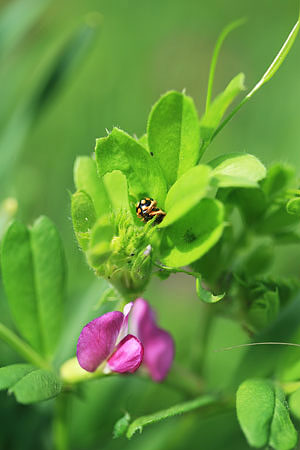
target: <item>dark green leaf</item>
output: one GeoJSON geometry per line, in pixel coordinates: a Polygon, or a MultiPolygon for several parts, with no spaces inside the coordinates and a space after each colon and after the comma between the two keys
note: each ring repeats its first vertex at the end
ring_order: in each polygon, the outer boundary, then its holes
{"type": "Polygon", "coordinates": [[[166,195],[166,183],[160,168],[156,161],[151,156],[137,141],[121,130],[114,128],[107,138],[97,139],[96,150],[96,159],[99,173],[102,177],[107,173],[115,170],[119,170],[126,176],[129,192],[138,201],[145,196],[153,197],[158,203],[159,207],[163,207],[166,195]]]}
{"type": "Polygon", "coordinates": [[[293,168],[289,166],[278,163],[268,169],[266,177],[262,182],[262,188],[268,198],[272,198],[272,197],[281,193],[288,185],[290,181],[293,177],[295,172],[293,168]]]}
{"type": "Polygon", "coordinates": [[[72,195],[71,208],[73,225],[76,236],[79,244],[83,250],[87,250],[89,243],[91,230],[96,220],[96,213],[93,202],[90,197],[85,191],[79,191],[72,195]]]}
{"type": "Polygon", "coordinates": [[[277,318],[279,311],[280,306],[280,302],[278,292],[267,291],[262,295],[255,299],[251,305],[247,314],[247,321],[249,324],[256,332],[264,328],[277,318]]]}
{"type": "Polygon", "coordinates": [[[154,158],[159,164],[163,171],[169,187],[183,174],[197,163],[199,156],[200,141],[199,130],[199,121],[197,112],[194,103],[192,99],[179,92],[171,91],[162,96],[159,101],[155,104],[150,114],[148,122],[148,139],[149,149],[154,158]]]}
{"type": "Polygon", "coordinates": [[[162,261],[168,266],[178,267],[187,265],[196,260],[206,253],[209,249],[215,245],[222,235],[224,226],[224,211],[223,204],[214,199],[204,198],[190,212],[166,229],[167,236],[172,243],[171,247],[167,252],[169,253],[162,257],[162,261]]]}
{"type": "Polygon", "coordinates": [[[233,190],[229,197],[230,201],[238,206],[245,221],[247,225],[252,226],[256,226],[259,221],[261,220],[266,209],[266,200],[264,192],[258,188],[238,188],[233,190]]]}
{"type": "Polygon", "coordinates": [[[35,350],[48,357],[53,354],[60,333],[63,303],[65,275],[65,261],[62,246],[59,235],[53,223],[47,217],[41,217],[34,224],[32,228],[28,229],[19,222],[14,222],[7,231],[3,239],[1,257],[3,280],[12,315],[17,328],[35,350]]]}
{"type": "Polygon", "coordinates": [[[268,270],[274,258],[274,250],[272,242],[264,242],[252,250],[247,256],[243,262],[242,267],[243,272],[248,276],[261,275],[268,270]]]}
{"type": "Polygon", "coordinates": [[[27,364],[14,364],[9,366],[1,367],[0,370],[0,390],[8,389],[15,385],[17,381],[18,381],[26,375],[36,369],[34,366],[27,364]]]}
{"type": "Polygon", "coordinates": [[[258,448],[268,445],[272,446],[276,450],[292,450],[295,446],[297,442],[297,433],[291,421],[283,392],[278,386],[274,385],[270,380],[258,379],[249,379],[242,383],[237,392],[237,416],[242,429],[250,445],[258,448]]]}
{"type": "Polygon", "coordinates": [[[199,202],[207,193],[209,186],[211,170],[209,166],[199,165],[190,169],[175,182],[167,194],[165,206],[166,216],[159,226],[160,228],[168,226],[175,222],[182,217],[189,211],[196,206],[199,202]]]}
{"type": "Polygon", "coordinates": [[[13,392],[18,402],[24,404],[28,404],[42,401],[47,400],[56,396],[61,392],[62,386],[60,381],[54,373],[49,371],[40,369],[41,370],[36,370],[29,373],[19,380],[15,385],[11,387],[10,392],[13,392]]]}
{"type": "Polygon", "coordinates": [[[75,162],[74,169],[74,180],[77,190],[86,192],[88,194],[94,205],[94,207],[98,217],[109,212],[110,202],[104,185],[102,180],[97,173],[96,163],[92,158],[82,156],[77,158],[75,162]]]}
{"type": "Polygon", "coordinates": [[[207,303],[215,303],[219,301],[224,298],[225,294],[226,293],[224,293],[220,295],[214,295],[209,291],[205,288],[203,287],[200,276],[196,280],[196,291],[199,298],[203,301],[207,303]]]}
{"type": "Polygon", "coordinates": [[[292,215],[287,212],[285,205],[272,208],[265,216],[263,220],[257,228],[257,231],[262,234],[275,234],[286,231],[291,228],[298,224],[299,224],[299,219],[296,215],[292,215]]]}
{"type": "Polygon", "coordinates": [[[235,153],[226,154],[219,157],[209,163],[213,170],[212,174],[217,180],[219,187],[257,187],[257,182],[264,178],[266,174],[266,170],[263,164],[254,156],[249,154],[235,153]]]}

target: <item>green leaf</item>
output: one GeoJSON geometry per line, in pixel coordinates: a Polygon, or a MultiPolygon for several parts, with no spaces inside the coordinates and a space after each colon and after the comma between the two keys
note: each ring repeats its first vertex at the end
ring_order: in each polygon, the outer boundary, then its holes
{"type": "Polygon", "coordinates": [[[96,221],[96,212],[92,201],[90,197],[85,191],[79,191],[72,195],[71,205],[71,209],[73,225],[77,240],[79,244],[83,250],[87,250],[89,244],[90,238],[90,232],[92,228],[96,221]]]}
{"type": "Polygon", "coordinates": [[[277,163],[268,169],[266,177],[262,182],[261,186],[267,197],[271,198],[279,194],[286,188],[293,177],[294,177],[295,171],[292,167],[283,164],[277,163]]]}
{"type": "Polygon", "coordinates": [[[222,235],[224,226],[224,209],[222,203],[214,199],[204,198],[189,212],[175,223],[166,229],[167,236],[172,243],[171,248],[165,251],[168,253],[161,258],[164,263],[169,266],[178,267],[184,266],[198,259],[206,253],[209,249],[215,245],[222,235]]]}
{"type": "Polygon", "coordinates": [[[109,198],[102,180],[97,173],[96,162],[92,159],[86,156],[81,156],[76,159],[74,167],[74,180],[77,190],[86,192],[88,194],[94,205],[94,207],[98,217],[109,212],[110,207],[110,203],[109,198]]]}
{"type": "Polygon", "coordinates": [[[118,171],[114,171],[110,173],[106,173],[104,177],[103,176],[103,181],[109,196],[111,202],[112,208],[115,212],[126,209],[129,210],[128,194],[127,189],[127,183],[126,178],[122,172],[118,171]]]}
{"type": "Polygon", "coordinates": [[[148,141],[149,149],[154,158],[159,164],[163,171],[169,187],[188,170],[196,164],[199,158],[200,139],[199,122],[198,115],[194,103],[192,99],[179,92],[171,91],[162,96],[159,101],[155,104],[150,114],[148,121],[148,141]]]}
{"type": "Polygon", "coordinates": [[[279,312],[280,304],[279,296],[278,292],[267,291],[262,295],[255,299],[251,305],[247,314],[247,321],[254,329],[256,331],[263,329],[273,321],[277,318],[279,312]]]}
{"type": "Polygon", "coordinates": [[[269,380],[255,379],[249,379],[242,383],[238,389],[236,403],[238,420],[249,444],[258,448],[264,446],[270,445],[276,450],[292,450],[295,446],[297,442],[297,433],[291,421],[287,407],[283,391],[269,380]]]}
{"type": "Polygon", "coordinates": [[[16,326],[21,334],[31,345],[38,352],[47,357],[52,355],[56,347],[60,332],[62,321],[63,300],[65,279],[65,262],[61,240],[53,223],[47,217],[40,217],[34,224],[32,228],[28,229],[21,223],[15,222],[9,227],[3,239],[1,257],[3,282],[13,318],[16,326]]]}
{"type": "Polygon", "coordinates": [[[18,381],[26,375],[36,369],[34,366],[27,364],[14,364],[9,366],[1,367],[0,370],[0,390],[8,389],[12,387],[18,381]]]}
{"type": "Polygon", "coordinates": [[[255,226],[259,223],[263,216],[267,207],[266,197],[263,191],[259,188],[238,188],[234,189],[230,195],[230,201],[237,205],[240,210],[244,220],[248,226],[255,226]]]}
{"type": "Polygon", "coordinates": [[[216,398],[209,395],[205,395],[183,403],[174,406],[164,410],[159,411],[155,413],[145,416],[140,417],[131,423],[126,434],[127,438],[129,439],[138,431],[142,432],[143,427],[177,415],[188,412],[193,410],[210,404],[215,402],[216,398]]]}
{"type": "Polygon", "coordinates": [[[125,412],[124,416],[122,417],[115,423],[113,433],[113,438],[115,439],[120,437],[124,435],[126,432],[128,428],[130,421],[130,416],[128,412],[125,412]]]}
{"type": "Polygon", "coordinates": [[[286,231],[295,226],[299,224],[299,219],[296,215],[292,215],[288,213],[285,205],[281,205],[277,207],[276,206],[269,210],[262,221],[257,225],[257,231],[262,234],[275,234],[286,231]]]}
{"type": "Polygon", "coordinates": [[[300,197],[296,197],[289,200],[286,206],[286,209],[288,213],[295,216],[300,217],[300,197]]]}
{"type": "Polygon", "coordinates": [[[24,404],[28,404],[42,401],[47,400],[56,396],[61,392],[62,386],[60,381],[54,373],[46,370],[39,369],[31,372],[24,376],[18,381],[10,388],[10,392],[13,392],[18,402],[24,404]]]}
{"type": "Polygon", "coordinates": [[[102,216],[96,223],[92,229],[91,238],[87,254],[88,262],[92,267],[97,268],[106,261],[112,252],[111,242],[114,235],[114,227],[109,216],[102,216]]]}
{"type": "Polygon", "coordinates": [[[200,124],[200,131],[201,139],[205,141],[209,141],[212,136],[214,131],[219,124],[223,116],[228,108],[237,96],[245,89],[244,84],[245,75],[241,73],[234,77],[223,92],[217,96],[204,115],[201,119],[200,124]]]}
{"type": "Polygon", "coordinates": [[[270,266],[274,259],[274,249],[273,242],[270,240],[267,241],[258,245],[249,253],[245,259],[242,264],[242,270],[245,275],[250,276],[260,275],[261,276],[264,272],[268,270],[270,266]]]}
{"type": "Polygon", "coordinates": [[[291,395],[289,398],[289,406],[292,414],[299,420],[300,420],[300,388],[293,393],[291,395]]]}
{"type": "Polygon", "coordinates": [[[165,205],[166,216],[159,226],[161,228],[166,227],[175,222],[196,206],[199,202],[207,193],[209,186],[211,170],[209,166],[199,165],[190,169],[175,182],[167,194],[165,205]]]}
{"type": "Polygon", "coordinates": [[[214,295],[209,291],[205,288],[204,288],[202,284],[201,277],[199,276],[196,280],[196,291],[199,298],[203,301],[207,303],[215,303],[219,301],[224,298],[225,294],[226,293],[224,293],[220,295],[214,295]]]}
{"type": "Polygon", "coordinates": [[[257,187],[257,182],[264,178],[266,174],[265,166],[253,155],[240,153],[232,153],[223,155],[213,160],[209,164],[213,169],[212,175],[217,179],[218,185],[220,187],[257,187]]]}
{"type": "Polygon", "coordinates": [[[127,177],[127,183],[130,195],[134,196],[137,201],[145,196],[149,196],[158,202],[159,207],[163,207],[166,194],[166,183],[160,168],[156,161],[137,141],[121,130],[114,128],[107,138],[97,139],[96,148],[96,160],[99,174],[103,176],[107,173],[116,170],[120,171],[127,177]]]}

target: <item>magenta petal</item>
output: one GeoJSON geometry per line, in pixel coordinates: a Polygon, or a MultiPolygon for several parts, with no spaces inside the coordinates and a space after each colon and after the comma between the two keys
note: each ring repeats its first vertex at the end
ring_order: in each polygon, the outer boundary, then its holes
{"type": "Polygon", "coordinates": [[[167,375],[171,367],[174,357],[174,343],[172,338],[170,334],[164,330],[157,328],[155,329],[150,336],[149,334],[146,339],[142,340],[144,344],[144,362],[148,369],[153,380],[159,382],[163,380],[167,375]]]}
{"type": "Polygon", "coordinates": [[[110,369],[115,372],[122,373],[128,372],[131,373],[135,372],[139,367],[143,359],[143,347],[140,341],[136,337],[131,335],[127,335],[118,345],[115,352],[113,354],[108,360],[107,363],[110,369]]]}
{"type": "Polygon", "coordinates": [[[82,330],[77,343],[77,356],[79,364],[82,368],[90,372],[95,371],[100,364],[107,359],[109,355],[113,352],[124,319],[124,315],[118,311],[114,311],[105,314],[100,317],[95,319],[87,324],[82,330]]]}
{"type": "Polygon", "coordinates": [[[174,357],[174,342],[171,336],[168,332],[157,327],[155,319],[154,313],[147,301],[139,297],[135,302],[131,314],[130,327],[130,331],[134,333],[141,341],[144,347],[144,363],[147,367],[153,380],[158,381],[162,381],[167,375],[171,367],[174,357]]]}

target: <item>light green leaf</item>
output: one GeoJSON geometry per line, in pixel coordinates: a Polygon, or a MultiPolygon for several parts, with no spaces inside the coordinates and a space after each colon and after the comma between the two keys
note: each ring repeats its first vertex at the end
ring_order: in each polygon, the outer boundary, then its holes
{"type": "Polygon", "coordinates": [[[85,156],[81,156],[76,159],[74,166],[74,180],[77,190],[84,191],[88,194],[94,205],[94,207],[98,217],[108,212],[110,207],[110,203],[108,195],[102,179],[98,176],[97,172],[96,163],[92,158],[85,156]]]}
{"type": "Polygon", "coordinates": [[[159,164],[163,171],[169,187],[182,175],[189,169],[195,165],[199,158],[200,139],[199,122],[198,115],[192,99],[179,92],[171,91],[162,96],[154,106],[150,114],[148,121],[148,141],[149,149],[154,158],[159,164]]]}
{"type": "Polygon", "coordinates": [[[128,196],[127,187],[127,183],[125,175],[119,171],[115,171],[104,174],[103,181],[109,196],[111,202],[112,208],[115,212],[119,211],[123,209],[129,210],[128,196]]]}
{"type": "Polygon", "coordinates": [[[200,129],[201,139],[205,141],[209,141],[214,131],[219,124],[223,116],[228,108],[237,96],[245,89],[244,84],[245,75],[242,72],[232,79],[224,91],[217,96],[210,106],[201,119],[200,124],[200,129]]]}
{"type": "Polygon", "coordinates": [[[171,247],[167,250],[165,255],[160,259],[168,266],[179,267],[187,265],[203,256],[209,249],[215,245],[222,235],[224,226],[224,209],[222,203],[214,199],[204,198],[190,212],[166,229],[167,236],[172,243],[171,247]]]}
{"type": "Polygon", "coordinates": [[[197,203],[206,195],[209,186],[211,170],[209,166],[199,165],[190,169],[175,182],[167,194],[165,206],[166,216],[159,226],[161,228],[166,227],[175,222],[190,210],[197,205],[197,203]]]}
{"type": "Polygon", "coordinates": [[[14,322],[19,331],[35,350],[47,357],[53,355],[59,336],[61,327],[65,278],[65,261],[61,241],[57,231],[52,222],[47,217],[40,217],[34,224],[32,228],[28,229],[21,223],[15,222],[9,227],[3,239],[1,257],[3,282],[14,322]]]}
{"type": "Polygon", "coordinates": [[[142,432],[143,427],[177,415],[188,412],[193,410],[210,404],[215,402],[216,398],[209,395],[205,395],[194,399],[174,406],[164,410],[159,411],[155,413],[145,416],[140,417],[131,423],[126,434],[127,438],[129,439],[138,431],[142,432]]]}
{"type": "Polygon", "coordinates": [[[137,201],[145,196],[149,196],[158,202],[159,207],[163,207],[166,194],[166,182],[159,166],[154,158],[137,141],[121,130],[114,128],[107,138],[97,139],[96,148],[96,158],[99,175],[103,176],[107,173],[115,170],[119,170],[126,176],[129,193],[134,196],[137,201]]]}
{"type": "Polygon", "coordinates": [[[256,378],[250,379],[243,382],[238,389],[236,403],[238,420],[249,444],[257,448],[269,445],[276,450],[292,450],[295,446],[297,442],[297,433],[290,419],[284,395],[281,389],[268,380],[256,378]]]}
{"type": "Polygon", "coordinates": [[[9,366],[1,367],[0,370],[0,390],[8,389],[15,385],[17,381],[18,381],[26,375],[36,369],[34,366],[27,364],[14,364],[9,366]]]}
{"type": "Polygon", "coordinates": [[[224,298],[225,294],[226,293],[224,293],[220,295],[213,295],[212,293],[202,286],[202,283],[201,278],[199,275],[198,278],[196,280],[196,291],[199,298],[203,301],[207,303],[215,303],[219,301],[224,298]]]}
{"type": "Polygon", "coordinates": [[[300,217],[300,197],[296,197],[289,200],[286,206],[286,209],[288,213],[295,216],[300,217]]]}
{"type": "Polygon", "coordinates": [[[257,187],[257,182],[264,178],[266,174],[266,167],[254,156],[249,154],[235,153],[223,155],[213,160],[209,164],[213,169],[212,175],[217,179],[218,185],[220,187],[257,187]]]}
{"type": "Polygon", "coordinates": [[[13,392],[18,402],[24,404],[29,404],[47,400],[56,396],[61,392],[62,386],[60,381],[54,373],[46,370],[39,369],[29,373],[23,377],[15,384],[10,388],[10,392],[13,392]]]}
{"type": "Polygon", "coordinates": [[[300,388],[293,393],[291,395],[289,398],[289,406],[292,414],[299,420],[300,420],[300,388]]]}
{"type": "Polygon", "coordinates": [[[88,262],[92,267],[96,268],[105,262],[112,252],[111,242],[114,235],[114,226],[109,216],[102,216],[96,223],[92,229],[91,238],[87,254],[88,262]]]}
{"type": "Polygon", "coordinates": [[[79,244],[83,250],[87,250],[89,244],[90,238],[90,233],[92,228],[96,221],[96,212],[92,201],[90,197],[85,191],[79,191],[72,195],[71,205],[71,209],[73,225],[77,240],[79,244]]]}

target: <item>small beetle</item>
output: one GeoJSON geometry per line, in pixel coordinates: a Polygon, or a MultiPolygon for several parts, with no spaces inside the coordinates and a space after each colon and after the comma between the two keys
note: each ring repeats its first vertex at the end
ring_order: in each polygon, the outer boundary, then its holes
{"type": "Polygon", "coordinates": [[[137,203],[136,208],[136,215],[146,223],[155,217],[155,219],[154,223],[157,224],[161,222],[166,214],[166,213],[157,207],[157,202],[151,198],[146,197],[142,199],[137,203]]]}

